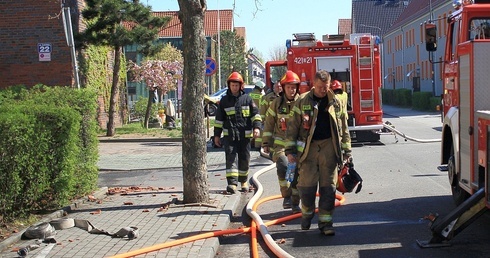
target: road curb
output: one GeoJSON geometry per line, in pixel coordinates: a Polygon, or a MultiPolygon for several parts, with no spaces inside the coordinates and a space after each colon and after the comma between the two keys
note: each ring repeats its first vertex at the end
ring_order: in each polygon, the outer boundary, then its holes
{"type": "Polygon", "coordinates": [[[182,142],[182,138],[112,138],[98,137],[99,142],[109,143],[113,142],[115,143],[126,142],[182,142]]]}

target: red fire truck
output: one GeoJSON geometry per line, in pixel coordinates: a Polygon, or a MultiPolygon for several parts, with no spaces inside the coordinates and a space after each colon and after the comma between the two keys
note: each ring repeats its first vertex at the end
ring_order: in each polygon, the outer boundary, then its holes
{"type": "MultiPolygon", "coordinates": [[[[447,171],[452,190],[453,199],[459,206],[444,218],[433,220],[431,228],[434,237],[429,242],[418,242],[423,247],[430,247],[445,244],[490,207],[490,197],[489,193],[490,181],[489,177],[490,165],[490,141],[488,137],[490,133],[490,73],[488,69],[490,57],[490,0],[465,0],[454,2],[455,11],[447,18],[446,42],[442,73],[443,83],[443,114],[441,160],[440,170],[447,171]]],[[[425,27],[426,48],[429,52],[437,49],[435,24],[428,23],[425,27]]]]}
{"type": "MultiPolygon", "coordinates": [[[[379,41],[378,37],[367,34],[335,35],[326,35],[322,41],[316,39],[313,33],[296,33],[293,40],[287,40],[287,61],[270,61],[266,63],[266,78],[270,78],[272,68],[279,66],[286,66],[288,70],[296,72],[301,78],[300,93],[310,90],[315,73],[319,70],[326,70],[331,74],[332,80],[339,80],[348,96],[349,128],[353,139],[359,142],[379,141],[380,137],[378,133],[383,127],[381,101],[381,65],[379,41]]],[[[267,81],[269,88],[271,82],[267,81]]]]}

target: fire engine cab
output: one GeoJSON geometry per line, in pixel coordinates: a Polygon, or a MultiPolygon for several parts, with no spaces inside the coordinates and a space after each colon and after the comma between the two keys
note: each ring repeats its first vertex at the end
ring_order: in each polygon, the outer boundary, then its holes
{"type": "MultiPolygon", "coordinates": [[[[266,63],[266,78],[270,78],[271,68],[285,66],[287,70],[291,70],[300,75],[301,80],[299,91],[303,93],[311,89],[315,73],[320,70],[325,70],[329,72],[333,80],[338,80],[342,85],[343,89],[348,95],[347,107],[349,116],[349,128],[353,139],[357,141],[370,142],[379,141],[380,137],[378,133],[383,127],[381,101],[381,62],[379,45],[380,41],[378,37],[367,34],[335,35],[325,35],[322,41],[316,39],[314,33],[293,33],[294,39],[286,41],[287,51],[287,61],[270,61],[266,63]]],[[[271,87],[269,80],[267,85],[271,87]]]]}
{"type": "MultiPolygon", "coordinates": [[[[489,138],[490,132],[490,74],[489,70],[490,50],[490,0],[464,0],[452,2],[455,10],[447,19],[446,41],[442,75],[443,83],[443,94],[442,98],[443,110],[441,161],[440,170],[447,171],[454,201],[459,206],[444,218],[436,219],[432,222],[431,228],[433,236],[429,242],[418,242],[421,247],[430,247],[445,244],[490,207],[490,142],[489,138]]],[[[435,24],[429,23],[425,25],[426,45],[426,50],[433,51],[437,49],[435,24]]]]}

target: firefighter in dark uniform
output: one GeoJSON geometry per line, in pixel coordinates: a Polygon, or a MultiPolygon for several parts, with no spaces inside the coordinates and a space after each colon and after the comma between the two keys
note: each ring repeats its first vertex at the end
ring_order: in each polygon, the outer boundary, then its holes
{"type": "Polygon", "coordinates": [[[346,116],[342,114],[343,109],[339,100],[330,88],[330,73],[320,69],[315,75],[313,87],[309,92],[302,95],[296,103],[288,123],[287,134],[286,154],[290,162],[297,160],[299,164],[299,175],[297,187],[300,193],[302,214],[301,229],[306,231],[310,228],[315,209],[315,201],[317,189],[319,193],[319,209],[318,214],[319,218],[318,227],[322,233],[329,236],[335,234],[332,217],[334,209],[338,167],[342,165],[344,160],[351,160],[351,143],[346,116]],[[298,154],[296,158],[293,154],[298,154]]]}
{"type": "Polygon", "coordinates": [[[237,72],[233,72],[227,79],[228,89],[226,95],[221,98],[215,117],[214,136],[214,144],[221,148],[220,137],[223,132],[224,138],[224,145],[226,164],[226,176],[228,185],[226,189],[228,193],[235,193],[239,181],[241,184],[241,191],[249,191],[248,178],[250,155],[250,141],[253,136],[255,138],[260,136],[261,119],[257,107],[250,96],[243,91],[243,86],[244,82],[242,76],[237,72]],[[234,162],[238,154],[238,167],[234,162]]]}
{"type": "Polygon", "coordinates": [[[299,98],[298,90],[300,81],[299,75],[291,71],[287,71],[280,83],[283,88],[282,95],[272,101],[267,112],[264,123],[263,141],[263,145],[264,152],[268,153],[273,145],[272,159],[276,164],[277,174],[279,182],[280,190],[283,200],[283,208],[287,209],[291,208],[293,213],[298,213],[302,211],[299,206],[300,200],[299,192],[296,187],[298,177],[296,172],[292,182],[290,184],[286,178],[286,173],[288,164],[288,160],[285,154],[285,150],[287,123],[290,113],[294,106],[295,101],[299,98]]]}

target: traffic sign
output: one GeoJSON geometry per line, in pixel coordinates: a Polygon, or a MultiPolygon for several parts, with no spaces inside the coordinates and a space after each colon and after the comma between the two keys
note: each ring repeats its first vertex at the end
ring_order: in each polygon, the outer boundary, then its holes
{"type": "Polygon", "coordinates": [[[210,76],[216,73],[217,66],[216,62],[213,58],[209,57],[207,57],[205,63],[206,61],[206,70],[205,74],[206,76],[210,76]]]}

